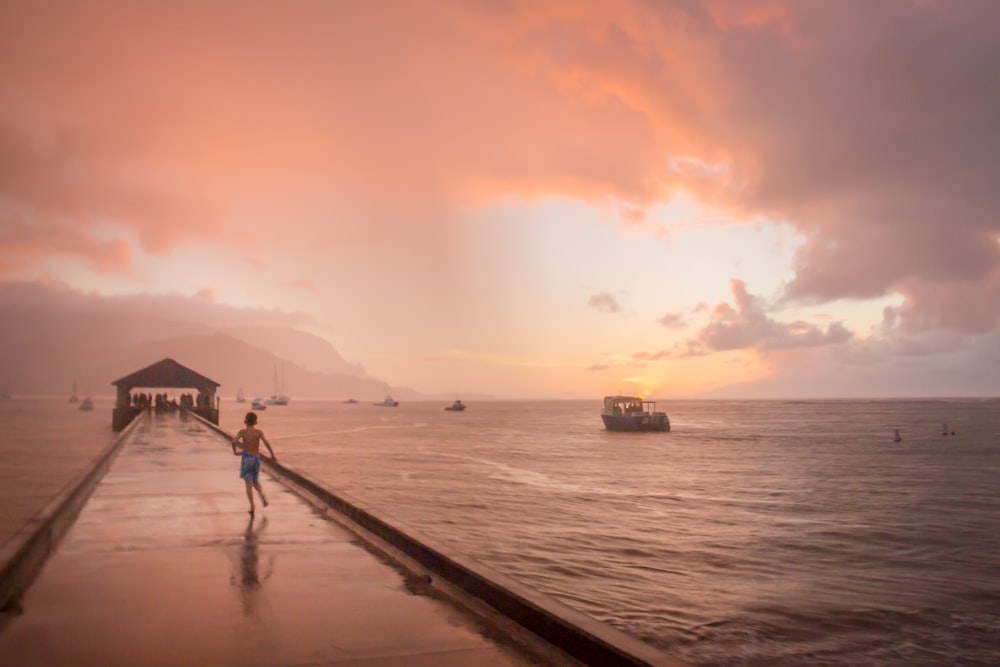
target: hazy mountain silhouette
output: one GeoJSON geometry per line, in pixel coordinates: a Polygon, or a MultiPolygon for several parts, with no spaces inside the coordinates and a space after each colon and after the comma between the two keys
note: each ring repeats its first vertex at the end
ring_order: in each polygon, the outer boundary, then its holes
{"type": "Polygon", "coordinates": [[[367,377],[361,364],[347,363],[328,341],[309,333],[285,327],[241,326],[237,327],[220,327],[219,330],[254,346],[268,350],[278,356],[307,370],[321,373],[367,377]]]}
{"type": "Polygon", "coordinates": [[[218,332],[212,334],[174,338],[164,341],[147,342],[122,349],[123,375],[143,367],[164,357],[170,357],[220,383],[223,397],[233,396],[241,387],[248,398],[255,396],[267,397],[275,393],[274,379],[276,371],[283,380],[284,392],[293,398],[372,399],[378,399],[396,391],[383,381],[371,378],[311,371],[284,360],[267,350],[249,344],[224,333],[218,332]]]}
{"type": "Polygon", "coordinates": [[[274,327],[239,327],[240,339],[206,325],[105,309],[100,311],[10,307],[0,309],[0,382],[13,394],[68,394],[75,379],[80,393],[112,394],[111,382],[168,356],[220,383],[223,397],[234,395],[241,387],[247,396],[270,396],[274,391],[275,368],[284,375],[284,392],[295,398],[382,399],[388,392],[399,398],[416,398],[417,392],[391,387],[383,380],[367,377],[360,365],[347,363],[328,342],[307,333],[274,327]],[[273,343],[286,351],[298,345],[301,352],[290,359],[264,347],[246,342],[246,338],[273,343]]]}

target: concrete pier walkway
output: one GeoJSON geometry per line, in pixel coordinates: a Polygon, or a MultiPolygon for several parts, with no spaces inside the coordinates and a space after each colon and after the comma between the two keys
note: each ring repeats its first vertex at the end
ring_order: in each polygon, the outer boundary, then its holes
{"type": "Polygon", "coordinates": [[[295,666],[475,665],[487,667],[539,664],[541,658],[496,638],[448,602],[412,593],[403,575],[365,549],[348,530],[328,520],[263,472],[260,479],[271,504],[250,517],[237,461],[216,434],[192,418],[173,414],[154,416],[134,430],[77,520],[20,604],[24,610],[0,632],[0,663],[3,667],[184,665],[295,666]]]}

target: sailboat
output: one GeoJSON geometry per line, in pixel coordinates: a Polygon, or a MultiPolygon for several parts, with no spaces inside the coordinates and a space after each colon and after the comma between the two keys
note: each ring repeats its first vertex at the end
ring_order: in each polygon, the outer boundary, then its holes
{"type": "Polygon", "coordinates": [[[90,382],[88,378],[88,394],[83,400],[78,407],[78,410],[83,411],[94,411],[94,404],[89,394],[90,388],[90,382]]]}
{"type": "Polygon", "coordinates": [[[69,398],[69,403],[76,403],[80,400],[77,395],[77,386],[75,378],[73,381],[72,392],[69,398]]]}
{"type": "Polygon", "coordinates": [[[275,366],[274,378],[275,392],[267,401],[267,405],[272,405],[283,406],[288,405],[291,398],[284,393],[284,364],[282,364],[282,380],[280,388],[279,387],[277,369],[275,366]]]}
{"type": "Polygon", "coordinates": [[[240,388],[237,393],[235,401],[238,403],[244,403],[246,402],[246,398],[242,389],[243,388],[240,388]]]}

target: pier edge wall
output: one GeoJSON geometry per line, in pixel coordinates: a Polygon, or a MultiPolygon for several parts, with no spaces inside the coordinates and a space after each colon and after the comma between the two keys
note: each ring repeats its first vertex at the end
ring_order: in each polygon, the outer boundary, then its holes
{"type": "MultiPolygon", "coordinates": [[[[0,629],[9,613],[18,613],[20,600],[42,569],[45,563],[74,522],[96,486],[110,467],[116,455],[142,418],[136,418],[117,435],[115,440],[99,454],[52,498],[41,511],[29,520],[0,550],[0,629]]],[[[144,418],[148,421],[148,410],[144,418]]]]}

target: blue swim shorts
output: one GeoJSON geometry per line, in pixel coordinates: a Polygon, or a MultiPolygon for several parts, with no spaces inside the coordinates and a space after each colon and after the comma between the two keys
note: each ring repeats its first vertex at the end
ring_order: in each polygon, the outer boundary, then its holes
{"type": "Polygon", "coordinates": [[[253,483],[257,482],[261,463],[261,459],[253,454],[243,451],[240,463],[240,477],[245,480],[249,481],[253,483]]]}

